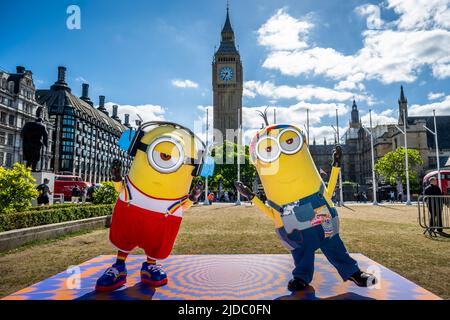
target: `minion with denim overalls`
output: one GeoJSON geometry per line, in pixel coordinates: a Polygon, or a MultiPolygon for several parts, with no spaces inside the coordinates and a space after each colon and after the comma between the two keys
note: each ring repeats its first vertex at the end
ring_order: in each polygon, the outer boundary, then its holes
{"type": "Polygon", "coordinates": [[[339,220],[337,211],[332,202],[331,197],[335,188],[340,169],[342,158],[342,150],[340,146],[336,146],[333,155],[332,170],[328,186],[326,187],[315,165],[308,148],[304,133],[296,126],[287,124],[269,125],[263,113],[267,126],[259,131],[252,140],[249,148],[251,159],[256,168],[268,200],[268,206],[259,199],[255,195],[250,189],[238,181],[236,185],[237,190],[274,221],[277,234],[283,244],[292,254],[295,266],[293,276],[288,285],[289,291],[297,291],[305,288],[313,279],[315,250],[320,249],[330,262],[337,270],[344,281],[350,280],[362,287],[370,286],[376,283],[376,278],[372,275],[362,272],[357,263],[348,253],[339,235],[339,220]]]}

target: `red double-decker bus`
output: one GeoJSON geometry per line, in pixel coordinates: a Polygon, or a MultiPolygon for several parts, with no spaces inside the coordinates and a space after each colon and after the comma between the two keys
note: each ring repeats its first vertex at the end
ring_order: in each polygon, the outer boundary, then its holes
{"type": "MultiPolygon", "coordinates": [[[[441,186],[440,186],[443,193],[447,195],[450,194],[450,170],[446,169],[442,169],[444,170],[440,170],[441,180],[441,186]]],[[[434,177],[438,178],[438,170],[430,172],[429,173],[425,175],[422,182],[423,182],[423,188],[425,188],[429,183],[428,181],[430,177],[434,176],[434,177]]]]}

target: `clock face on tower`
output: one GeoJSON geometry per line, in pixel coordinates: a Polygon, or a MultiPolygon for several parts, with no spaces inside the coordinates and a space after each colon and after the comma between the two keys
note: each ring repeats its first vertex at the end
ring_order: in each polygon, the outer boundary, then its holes
{"type": "Polygon", "coordinates": [[[234,72],[232,68],[227,66],[220,69],[219,74],[221,80],[224,81],[229,81],[233,79],[234,72]]]}

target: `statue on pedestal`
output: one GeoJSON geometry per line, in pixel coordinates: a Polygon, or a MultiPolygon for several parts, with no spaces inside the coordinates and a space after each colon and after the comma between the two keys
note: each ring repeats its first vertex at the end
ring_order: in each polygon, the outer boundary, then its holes
{"type": "Polygon", "coordinates": [[[21,133],[23,152],[23,156],[27,167],[31,167],[33,172],[36,172],[37,164],[41,158],[41,154],[42,146],[48,147],[48,133],[46,128],[43,123],[42,112],[43,107],[38,107],[36,113],[37,119],[33,122],[27,122],[22,129],[21,133]]]}

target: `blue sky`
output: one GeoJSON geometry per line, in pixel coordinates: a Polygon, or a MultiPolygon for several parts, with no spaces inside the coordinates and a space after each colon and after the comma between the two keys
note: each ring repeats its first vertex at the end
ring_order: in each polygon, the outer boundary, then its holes
{"type": "MultiPolygon", "coordinates": [[[[231,19],[244,66],[245,89],[244,102],[244,126],[249,129],[257,128],[259,123],[252,108],[277,107],[280,121],[293,121],[303,126],[307,109],[311,110],[312,135],[319,141],[333,136],[334,110],[339,108],[341,127],[349,120],[351,101],[354,96],[366,123],[368,109],[374,109],[373,118],[375,123],[394,122],[398,115],[397,106],[400,84],[404,85],[412,114],[429,114],[433,108],[440,114],[450,114],[450,17],[449,0],[388,0],[384,1],[292,0],[230,0],[231,19]]],[[[158,1],[41,1],[3,1],[0,5],[0,68],[12,72],[18,64],[32,70],[37,88],[48,88],[56,79],[57,65],[67,66],[67,81],[75,94],[80,95],[82,81],[90,83],[90,96],[97,104],[99,95],[104,94],[108,102],[120,105],[121,113],[138,111],[145,119],[167,119],[193,127],[195,120],[201,119],[204,108],[212,104],[211,79],[211,64],[214,48],[220,41],[220,31],[225,20],[226,0],[158,1]],[[70,30],[66,27],[67,7],[73,3],[81,9],[81,30],[70,30]]]]}

